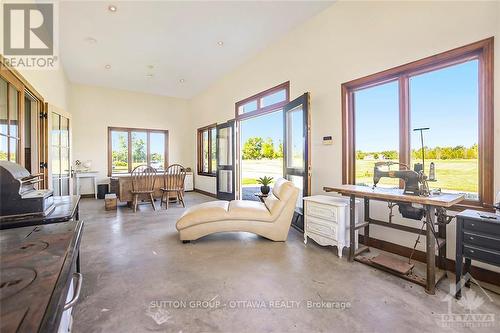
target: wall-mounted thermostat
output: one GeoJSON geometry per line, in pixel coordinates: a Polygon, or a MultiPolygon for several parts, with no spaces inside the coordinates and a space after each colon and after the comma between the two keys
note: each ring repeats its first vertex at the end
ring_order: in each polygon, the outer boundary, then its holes
{"type": "Polygon", "coordinates": [[[333,144],[333,140],[332,136],[324,136],[323,139],[323,144],[325,145],[329,145],[333,144]]]}

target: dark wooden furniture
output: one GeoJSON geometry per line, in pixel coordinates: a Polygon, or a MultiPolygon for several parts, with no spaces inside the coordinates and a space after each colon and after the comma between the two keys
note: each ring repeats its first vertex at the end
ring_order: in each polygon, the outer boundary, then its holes
{"type": "Polygon", "coordinates": [[[83,225],[83,221],[70,221],[70,222],[10,229],[0,231],[0,267],[0,332],[57,332],[61,324],[70,323],[71,307],[77,302],[82,281],[82,277],[78,265],[79,246],[81,240],[83,225]],[[73,283],[76,287],[71,287],[73,283]],[[71,298],[70,302],[66,301],[71,298]]]}
{"type": "Polygon", "coordinates": [[[138,201],[139,196],[145,196],[149,199],[152,206],[155,211],[156,209],[153,195],[154,191],[154,187],[156,179],[156,169],[150,166],[144,165],[138,165],[132,172],[132,188],[131,192],[133,196],[133,208],[135,213],[137,209],[138,201]]]}
{"type": "Polygon", "coordinates": [[[269,194],[264,194],[260,192],[256,192],[255,194],[254,192],[254,196],[258,198],[259,198],[259,199],[263,204],[266,198],[267,198],[269,194]]]}
{"type": "Polygon", "coordinates": [[[79,220],[79,209],[80,195],[74,195],[72,196],[54,196],[53,201],[55,208],[48,216],[29,216],[24,215],[0,217],[0,229],[6,229],[37,225],[41,225],[64,222],[68,221],[72,219],[79,220]]]}
{"type": "MultiPolygon", "coordinates": [[[[500,267],[500,216],[491,213],[481,212],[473,210],[465,210],[457,215],[456,232],[456,296],[457,300],[461,297],[462,279],[463,274],[470,274],[471,261],[475,260],[500,267]],[[465,258],[465,266],[463,263],[465,258]]],[[[465,287],[469,287],[469,278],[464,283],[465,287]]]]}
{"type": "MultiPolygon", "coordinates": [[[[322,188],[327,192],[336,192],[350,197],[350,238],[352,241],[355,237],[355,231],[364,228],[364,244],[369,244],[369,224],[372,223],[409,232],[420,233],[420,229],[415,229],[402,225],[391,223],[391,224],[373,219],[369,218],[369,204],[370,200],[376,200],[397,203],[412,203],[424,205],[425,210],[426,228],[425,232],[426,240],[426,263],[427,267],[426,278],[421,277],[414,274],[402,274],[392,270],[388,270],[367,258],[358,255],[370,250],[368,246],[362,246],[355,250],[354,242],[351,241],[349,249],[349,261],[355,260],[371,266],[383,269],[395,275],[423,286],[428,294],[435,294],[435,286],[440,280],[446,276],[446,272],[436,280],[435,257],[436,245],[438,249],[439,258],[446,258],[446,227],[440,224],[437,231],[435,230],[436,222],[435,214],[437,207],[448,208],[462,201],[465,197],[460,194],[443,194],[426,197],[410,195],[404,195],[402,189],[394,189],[374,188],[365,186],[347,185],[337,185],[339,186],[327,187],[322,188]],[[355,197],[364,198],[365,206],[365,221],[362,223],[355,224],[355,197]],[[437,243],[435,233],[439,238],[437,243]]],[[[444,267],[444,263],[440,261],[440,265],[444,267]]]]}
{"type": "Polygon", "coordinates": [[[164,186],[160,189],[162,192],[160,208],[164,201],[166,205],[166,209],[168,209],[169,202],[170,198],[170,193],[174,193],[177,199],[182,203],[183,207],[185,207],[184,199],[183,195],[184,191],[184,183],[186,175],[185,169],[182,165],[178,164],[173,164],[166,169],[163,178],[164,186]]]}

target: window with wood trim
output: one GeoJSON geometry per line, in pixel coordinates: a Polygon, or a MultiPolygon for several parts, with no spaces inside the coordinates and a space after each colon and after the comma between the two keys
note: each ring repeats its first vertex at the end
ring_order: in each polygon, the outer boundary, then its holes
{"type": "Polygon", "coordinates": [[[288,103],[290,94],[289,89],[289,81],[254,95],[236,103],[235,112],[235,118],[240,120],[275,111],[281,108],[288,103]]]}
{"type": "Polygon", "coordinates": [[[143,129],[112,127],[108,127],[108,175],[125,174],[130,173],[136,166],[146,164],[151,166],[160,172],[164,171],[168,165],[168,130],[143,129]]]}
{"type": "Polygon", "coordinates": [[[197,132],[197,162],[198,160],[197,170],[199,175],[212,176],[216,176],[217,163],[216,156],[216,124],[212,124],[198,129],[197,132]]]}
{"type": "MultiPolygon", "coordinates": [[[[435,181],[429,183],[431,188],[439,188],[444,192],[464,193],[466,198],[462,206],[487,207],[493,200],[493,37],[430,57],[342,84],[343,146],[343,180],[344,184],[373,185],[373,167],[376,161],[395,161],[413,168],[422,161],[420,133],[416,128],[430,128],[424,132],[425,173],[435,181]]],[[[383,179],[378,186],[395,187],[402,186],[397,179],[383,179]]]]}

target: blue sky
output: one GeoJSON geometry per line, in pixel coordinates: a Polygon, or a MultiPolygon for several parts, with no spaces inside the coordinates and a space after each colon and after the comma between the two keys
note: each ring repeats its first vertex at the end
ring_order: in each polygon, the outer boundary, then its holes
{"type": "Polygon", "coordinates": [[[241,147],[249,137],[261,137],[265,139],[269,137],[274,140],[275,147],[277,147],[280,141],[283,141],[283,114],[280,110],[279,112],[275,112],[262,116],[252,118],[241,122],[241,147]]]}
{"type": "MultiPolygon", "coordinates": [[[[478,142],[478,64],[476,60],[410,78],[410,95],[411,129],[421,127],[430,127],[429,131],[424,132],[425,145],[429,147],[442,146],[454,146],[459,145],[470,146],[478,142]]],[[[355,92],[356,118],[356,150],[371,151],[398,150],[398,82],[391,82],[383,85],[355,92]]],[[[412,149],[420,146],[419,135],[412,131],[411,135],[412,149]]]]}

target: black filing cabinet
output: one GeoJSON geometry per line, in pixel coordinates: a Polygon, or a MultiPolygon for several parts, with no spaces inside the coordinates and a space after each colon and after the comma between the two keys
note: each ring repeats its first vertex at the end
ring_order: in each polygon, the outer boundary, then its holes
{"type": "MultiPolygon", "coordinates": [[[[466,210],[457,215],[456,234],[456,283],[457,287],[456,298],[461,298],[460,282],[463,273],[470,273],[471,260],[475,260],[500,267],[500,216],[491,213],[481,212],[473,210],[466,210]],[[465,258],[465,265],[462,264],[465,258]]],[[[469,286],[467,281],[466,286],[469,286]]]]}

